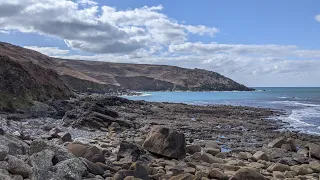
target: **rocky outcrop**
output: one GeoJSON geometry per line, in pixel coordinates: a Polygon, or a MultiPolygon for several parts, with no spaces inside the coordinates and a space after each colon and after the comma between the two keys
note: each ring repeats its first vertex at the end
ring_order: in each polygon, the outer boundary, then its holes
{"type": "Polygon", "coordinates": [[[24,107],[29,105],[31,100],[40,101],[51,99],[61,99],[66,98],[71,96],[71,92],[60,78],[58,74],[54,70],[46,69],[38,65],[31,62],[20,62],[13,59],[9,57],[0,54],[0,107],[5,108],[24,107]]]}
{"type": "Polygon", "coordinates": [[[186,145],[185,138],[184,134],[164,127],[158,126],[152,129],[144,143],[143,146],[145,149],[153,153],[167,157],[172,158],[180,159],[185,157],[186,155],[186,145]]]}

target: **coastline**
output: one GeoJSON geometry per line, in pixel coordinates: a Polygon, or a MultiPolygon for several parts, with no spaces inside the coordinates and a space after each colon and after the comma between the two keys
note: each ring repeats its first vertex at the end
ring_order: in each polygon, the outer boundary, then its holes
{"type": "MultiPolygon", "coordinates": [[[[169,179],[184,175],[195,178],[220,179],[228,179],[240,176],[243,170],[246,175],[253,169],[257,177],[263,177],[267,178],[278,177],[278,165],[286,169],[280,173],[281,177],[287,177],[285,171],[295,173],[291,177],[297,177],[302,175],[295,172],[295,168],[306,167],[310,169],[304,177],[319,177],[320,170],[308,164],[315,163],[316,167],[320,166],[320,162],[316,160],[318,152],[312,152],[307,149],[308,144],[320,142],[320,137],[291,131],[281,130],[286,124],[282,122],[270,119],[270,117],[278,116],[283,113],[271,109],[240,106],[220,105],[201,106],[178,103],[135,101],[117,97],[111,97],[103,95],[89,95],[76,98],[68,101],[55,101],[48,105],[52,107],[58,107],[66,113],[61,119],[57,116],[43,117],[22,116],[18,114],[2,114],[0,118],[1,126],[0,140],[6,142],[6,137],[15,138],[15,142],[8,139],[8,143],[23,143],[32,149],[34,143],[46,144],[47,143],[54,144],[54,148],[66,149],[71,152],[70,145],[80,144],[87,147],[95,147],[106,153],[100,166],[107,169],[98,172],[88,168],[89,175],[84,175],[82,179],[89,178],[90,173],[108,180],[116,179],[123,180],[127,175],[142,179],[169,179]],[[162,127],[164,132],[169,132],[172,139],[164,141],[164,145],[169,142],[168,148],[179,153],[186,151],[185,158],[168,158],[166,154],[154,154],[146,147],[145,143],[156,127],[162,127]],[[281,145],[271,146],[269,144],[280,139],[278,143],[292,142],[291,147],[281,145]],[[174,137],[180,133],[183,137],[184,148],[175,146],[182,142],[174,137]],[[131,170],[132,165],[137,167],[139,163],[139,168],[148,169],[144,175],[139,174],[141,169],[131,170]],[[255,155],[263,152],[265,159],[255,155]],[[213,172],[222,175],[217,177],[213,172]]],[[[44,151],[48,151],[47,146],[36,146],[44,151]]],[[[25,154],[26,159],[33,158],[25,154]]],[[[159,136],[157,141],[165,137],[159,136]]]]}

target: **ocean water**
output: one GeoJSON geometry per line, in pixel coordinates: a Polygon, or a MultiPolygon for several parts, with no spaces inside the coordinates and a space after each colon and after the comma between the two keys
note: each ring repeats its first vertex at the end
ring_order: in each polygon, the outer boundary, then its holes
{"type": "Polygon", "coordinates": [[[126,98],[134,100],[142,100],[154,102],[175,102],[198,105],[209,105],[218,104],[244,106],[270,108],[284,111],[285,115],[278,117],[273,117],[279,120],[286,122],[290,124],[287,128],[293,130],[311,134],[315,134],[320,135],[320,87],[309,87],[311,88],[303,87],[299,88],[283,87],[279,88],[271,87],[265,88],[254,88],[258,91],[248,92],[238,92],[234,91],[218,92],[144,92],[142,96],[126,96],[126,98]]]}

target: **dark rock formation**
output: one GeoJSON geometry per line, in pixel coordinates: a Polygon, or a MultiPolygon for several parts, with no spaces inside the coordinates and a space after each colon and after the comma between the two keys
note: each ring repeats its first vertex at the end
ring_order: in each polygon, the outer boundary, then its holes
{"type": "Polygon", "coordinates": [[[172,158],[180,159],[185,157],[186,155],[186,145],[185,138],[184,134],[170,129],[158,126],[155,126],[148,135],[143,145],[144,148],[149,151],[153,153],[167,157],[172,158]]]}

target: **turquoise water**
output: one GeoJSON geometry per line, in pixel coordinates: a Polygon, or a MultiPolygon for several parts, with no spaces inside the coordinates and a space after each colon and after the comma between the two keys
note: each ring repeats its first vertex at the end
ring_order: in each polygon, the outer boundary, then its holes
{"type": "Polygon", "coordinates": [[[221,104],[243,106],[260,107],[271,108],[286,111],[285,115],[276,118],[290,124],[289,130],[291,128],[302,132],[320,135],[320,88],[316,87],[308,88],[305,87],[301,88],[277,88],[273,87],[271,88],[254,88],[258,91],[248,92],[172,92],[144,92],[143,96],[127,96],[126,98],[134,100],[142,100],[154,102],[175,102],[199,105],[204,105],[221,104]]]}

